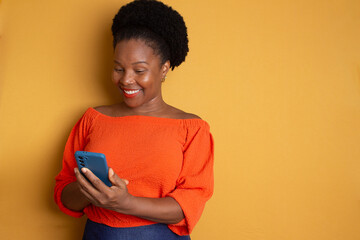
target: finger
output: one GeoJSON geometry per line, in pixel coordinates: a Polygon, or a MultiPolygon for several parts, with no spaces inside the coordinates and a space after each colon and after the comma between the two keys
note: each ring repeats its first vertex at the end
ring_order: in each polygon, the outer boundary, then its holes
{"type": "Polygon", "coordinates": [[[79,190],[85,197],[85,198],[93,204],[98,204],[97,198],[99,194],[99,193],[87,179],[79,172],[78,168],[75,168],[74,170],[76,178],[77,178],[78,182],[79,190]]]}
{"type": "Polygon", "coordinates": [[[92,202],[99,202],[96,200],[100,199],[104,191],[102,190],[105,190],[98,186],[101,184],[103,184],[106,192],[107,188],[108,189],[102,182],[102,181],[95,176],[89,169],[86,169],[82,168],[81,170],[84,174],[86,177],[86,178],[81,175],[80,173],[78,174],[79,178],[79,184],[81,188],[84,192],[88,193],[89,196],[91,196],[92,202]]]}
{"type": "Polygon", "coordinates": [[[88,201],[94,205],[96,205],[98,202],[96,198],[95,198],[85,190],[85,189],[80,186],[79,191],[80,189],[81,194],[83,194],[83,195],[88,201]]]}
{"type": "Polygon", "coordinates": [[[88,189],[90,189],[94,188],[92,184],[88,181],[84,175],[83,176],[77,168],[75,170],[74,168],[76,179],[77,177],[78,182],[80,186],[80,187],[88,189]]]}
{"type": "Polygon", "coordinates": [[[81,185],[85,185],[90,183],[89,182],[80,172],[78,168],[74,168],[75,175],[79,184],[81,185]]]}
{"type": "Polygon", "coordinates": [[[91,183],[94,187],[96,189],[101,192],[103,192],[107,191],[108,187],[94,174],[93,175],[92,171],[87,168],[82,168],[81,170],[86,177],[91,183]]]}
{"type": "Polygon", "coordinates": [[[111,167],[109,170],[109,179],[110,181],[113,185],[114,186],[126,187],[129,183],[129,181],[125,179],[121,179],[113,170],[111,167]],[[125,186],[124,185],[125,183],[125,186]]]}
{"type": "Polygon", "coordinates": [[[81,188],[89,192],[91,190],[95,190],[92,184],[81,174],[77,168],[75,170],[74,168],[76,179],[77,177],[78,183],[80,187],[81,188]]]}

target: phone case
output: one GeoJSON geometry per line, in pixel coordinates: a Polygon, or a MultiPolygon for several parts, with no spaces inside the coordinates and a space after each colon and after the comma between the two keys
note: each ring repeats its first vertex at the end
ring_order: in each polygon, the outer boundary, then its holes
{"type": "MultiPolygon", "coordinates": [[[[82,174],[81,169],[81,168],[85,167],[89,169],[101,180],[108,186],[111,187],[112,185],[109,179],[108,178],[108,166],[106,160],[106,158],[104,154],[100,153],[81,151],[76,151],[74,155],[79,169],[82,174]]],[[[86,178],[84,174],[83,176],[86,178]]]]}

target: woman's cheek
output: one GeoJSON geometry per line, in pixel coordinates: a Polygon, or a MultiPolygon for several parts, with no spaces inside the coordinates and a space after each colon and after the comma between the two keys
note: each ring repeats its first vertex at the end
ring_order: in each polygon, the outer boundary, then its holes
{"type": "Polygon", "coordinates": [[[142,76],[141,77],[138,82],[145,87],[148,87],[155,83],[155,79],[149,74],[145,74],[142,76]]]}
{"type": "Polygon", "coordinates": [[[119,82],[119,78],[118,74],[114,71],[113,70],[112,77],[112,81],[116,86],[119,82]]]}

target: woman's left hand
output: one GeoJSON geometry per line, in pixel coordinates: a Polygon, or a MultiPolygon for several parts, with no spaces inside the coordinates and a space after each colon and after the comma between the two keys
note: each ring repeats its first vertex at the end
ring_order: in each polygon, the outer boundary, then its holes
{"type": "Polygon", "coordinates": [[[130,193],[129,195],[127,188],[128,180],[122,179],[114,172],[112,168],[109,169],[109,179],[113,186],[108,187],[87,168],[81,168],[82,171],[89,181],[86,180],[79,171],[77,168],[75,171],[75,175],[80,186],[80,190],[84,195],[93,205],[122,213],[129,210],[131,198],[133,197],[130,193]]]}

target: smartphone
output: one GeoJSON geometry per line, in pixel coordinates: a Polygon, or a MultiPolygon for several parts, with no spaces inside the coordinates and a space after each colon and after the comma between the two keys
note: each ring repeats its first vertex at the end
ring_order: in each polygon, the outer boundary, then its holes
{"type": "Polygon", "coordinates": [[[105,155],[101,153],[92,152],[80,151],[76,151],[74,155],[79,169],[81,173],[86,179],[86,176],[82,173],[81,169],[84,167],[88,168],[90,170],[101,180],[108,186],[111,187],[112,185],[108,177],[108,173],[109,169],[107,164],[105,155]]]}

